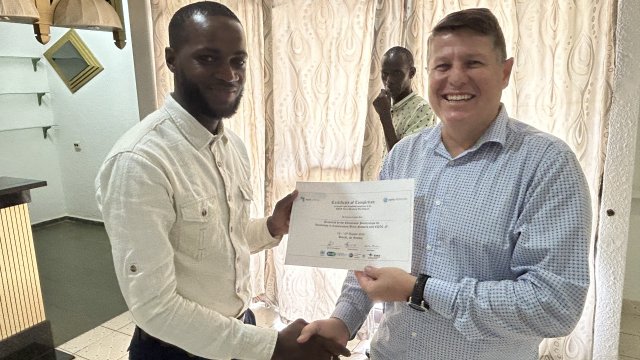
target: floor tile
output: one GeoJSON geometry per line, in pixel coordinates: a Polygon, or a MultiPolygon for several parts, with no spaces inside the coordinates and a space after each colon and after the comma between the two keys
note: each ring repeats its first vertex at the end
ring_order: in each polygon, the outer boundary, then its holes
{"type": "Polygon", "coordinates": [[[110,331],[110,334],[106,336],[77,352],[77,354],[89,360],[118,360],[127,354],[127,349],[130,342],[130,337],[117,331],[110,331]]]}
{"type": "Polygon", "coordinates": [[[352,360],[356,360],[367,359],[366,355],[366,351],[369,347],[369,340],[360,340],[358,344],[352,349],[351,350],[352,355],[347,359],[352,360]]]}
{"type": "Polygon", "coordinates": [[[353,351],[361,341],[360,339],[355,338],[352,340],[348,341],[347,345],[346,347],[351,351],[353,351]]]}
{"type": "Polygon", "coordinates": [[[627,299],[623,299],[622,308],[622,314],[626,314],[640,316],[640,301],[634,301],[627,299]]]}
{"type": "Polygon", "coordinates": [[[621,333],[620,335],[619,348],[619,354],[625,356],[631,357],[640,358],[640,336],[621,333]]]}
{"type": "Polygon", "coordinates": [[[129,324],[132,323],[132,319],[129,311],[127,311],[119,315],[114,318],[103,323],[101,326],[114,330],[116,330],[120,329],[129,324]]]}
{"type": "Polygon", "coordinates": [[[621,318],[620,332],[623,333],[633,335],[640,335],[640,316],[624,314],[621,318]]]}
{"type": "Polygon", "coordinates": [[[106,336],[110,334],[112,330],[102,327],[97,327],[59,346],[60,349],[66,352],[71,353],[75,353],[84,348],[96,342],[106,336]]]}
{"type": "Polygon", "coordinates": [[[116,330],[119,332],[129,336],[133,336],[135,330],[136,324],[132,322],[131,322],[126,325],[116,330]]]}

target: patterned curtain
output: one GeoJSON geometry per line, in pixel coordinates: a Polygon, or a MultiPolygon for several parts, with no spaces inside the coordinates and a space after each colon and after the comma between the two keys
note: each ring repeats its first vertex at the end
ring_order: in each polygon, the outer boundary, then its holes
{"type": "MultiPolygon", "coordinates": [[[[487,7],[496,14],[505,33],[508,53],[516,58],[510,85],[502,96],[510,115],[566,140],[579,157],[590,184],[595,218],[598,213],[598,191],[603,165],[613,69],[616,0],[583,1],[579,0],[274,0],[227,0],[222,2],[236,12],[245,27],[250,55],[245,98],[238,114],[225,122],[244,139],[251,157],[255,198],[254,217],[270,212],[276,200],[293,190],[296,181],[351,181],[376,179],[380,167],[384,140],[377,116],[371,105],[380,88],[380,57],[390,46],[401,45],[409,48],[414,54],[418,71],[414,83],[414,90],[426,97],[427,82],[426,65],[427,38],[431,27],[448,13],[465,8],[487,7]]],[[[281,315],[288,319],[303,318],[312,320],[329,316],[346,272],[284,265],[286,238],[280,247],[253,257],[254,293],[278,306],[281,315]]],[[[544,340],[540,348],[541,359],[591,359],[595,278],[582,319],[572,334],[564,338],[544,340]]],[[[172,13],[192,0],[151,0],[158,98],[160,104],[172,86],[172,79],[164,61],[164,49],[168,43],[167,26],[172,13]]]]}

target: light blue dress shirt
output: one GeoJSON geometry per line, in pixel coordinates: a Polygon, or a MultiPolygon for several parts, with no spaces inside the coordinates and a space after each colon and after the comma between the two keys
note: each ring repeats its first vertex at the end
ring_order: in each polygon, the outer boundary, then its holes
{"type": "MultiPolygon", "coordinates": [[[[414,178],[416,183],[413,240],[412,275],[422,273],[430,275],[423,295],[431,309],[423,313],[413,309],[404,302],[385,303],[385,314],[371,345],[372,360],[467,359],[507,360],[538,359],[538,346],[542,338],[563,336],[571,332],[581,315],[589,283],[588,259],[591,224],[591,207],[587,183],[576,156],[563,141],[509,117],[503,107],[497,118],[472,148],[452,159],[441,140],[441,124],[404,139],[396,145],[385,160],[379,179],[414,178]]],[[[372,305],[350,271],[333,315],[345,321],[352,335],[360,327],[372,305]]]]}

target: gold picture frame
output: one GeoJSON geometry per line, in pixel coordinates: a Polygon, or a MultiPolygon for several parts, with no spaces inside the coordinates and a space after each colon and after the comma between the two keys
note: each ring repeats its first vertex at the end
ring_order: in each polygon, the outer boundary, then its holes
{"type": "Polygon", "coordinates": [[[59,76],[73,94],[90,80],[103,70],[102,66],[85,44],[74,29],[71,29],[44,53],[44,55],[59,76]]]}

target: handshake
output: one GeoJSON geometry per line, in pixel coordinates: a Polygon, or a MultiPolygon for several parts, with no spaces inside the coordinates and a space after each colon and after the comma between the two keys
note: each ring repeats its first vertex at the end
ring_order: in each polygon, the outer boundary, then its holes
{"type": "Polygon", "coordinates": [[[299,359],[312,360],[337,360],[340,355],[351,356],[350,351],[345,347],[349,338],[349,332],[345,324],[340,320],[336,318],[331,318],[308,323],[302,319],[298,319],[279,332],[273,355],[271,360],[295,360],[299,359]]]}

